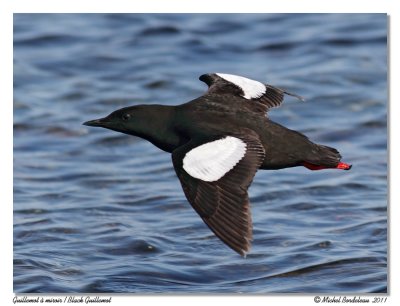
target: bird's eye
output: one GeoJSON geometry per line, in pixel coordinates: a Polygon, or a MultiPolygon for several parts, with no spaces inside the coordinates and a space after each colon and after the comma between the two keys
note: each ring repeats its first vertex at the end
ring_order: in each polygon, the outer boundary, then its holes
{"type": "Polygon", "coordinates": [[[123,113],[122,119],[125,120],[129,120],[131,117],[132,116],[128,113],[124,114],[123,113]]]}

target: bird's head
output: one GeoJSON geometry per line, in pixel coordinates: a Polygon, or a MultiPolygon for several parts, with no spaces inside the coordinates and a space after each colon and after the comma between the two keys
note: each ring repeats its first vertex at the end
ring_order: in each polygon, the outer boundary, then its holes
{"type": "Polygon", "coordinates": [[[101,127],[127,134],[135,136],[142,136],[143,132],[145,134],[152,128],[157,111],[157,105],[137,105],[139,106],[134,106],[122,108],[113,112],[107,116],[103,118],[88,121],[83,123],[83,125],[97,127],[101,127]]]}
{"type": "Polygon", "coordinates": [[[159,105],[138,105],[136,106],[126,107],[115,111],[103,118],[88,121],[83,123],[83,125],[97,127],[101,127],[130,135],[137,136],[147,139],[157,137],[157,134],[161,134],[168,126],[169,121],[172,108],[170,107],[159,105]]]}

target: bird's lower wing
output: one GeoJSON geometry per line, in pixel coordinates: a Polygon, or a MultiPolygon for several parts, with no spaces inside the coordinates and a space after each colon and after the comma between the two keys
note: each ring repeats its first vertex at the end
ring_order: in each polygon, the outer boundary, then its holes
{"type": "Polygon", "coordinates": [[[250,250],[252,236],[252,224],[250,206],[247,190],[264,158],[264,149],[255,132],[249,131],[244,135],[221,135],[199,141],[193,140],[175,150],[172,154],[172,158],[175,170],[188,200],[192,206],[213,232],[225,243],[231,248],[243,256],[250,250]]]}

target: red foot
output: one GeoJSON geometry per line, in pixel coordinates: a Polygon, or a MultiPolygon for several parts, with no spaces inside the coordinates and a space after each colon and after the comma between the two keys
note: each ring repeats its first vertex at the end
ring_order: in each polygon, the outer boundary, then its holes
{"type": "Polygon", "coordinates": [[[352,166],[352,165],[347,164],[342,162],[338,162],[340,163],[335,167],[329,167],[312,164],[307,162],[303,162],[303,166],[311,170],[315,170],[330,169],[335,169],[350,170],[352,166]]]}
{"type": "Polygon", "coordinates": [[[338,162],[340,163],[336,166],[336,169],[349,170],[352,168],[352,165],[347,164],[342,162],[338,162]]]}

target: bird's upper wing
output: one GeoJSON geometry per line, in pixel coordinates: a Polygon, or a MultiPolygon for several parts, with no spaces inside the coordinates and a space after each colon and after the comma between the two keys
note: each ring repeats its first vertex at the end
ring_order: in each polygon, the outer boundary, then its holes
{"type": "Polygon", "coordinates": [[[301,100],[305,100],[300,96],[296,95],[270,85],[243,77],[235,75],[218,73],[202,74],[199,79],[207,84],[209,88],[208,93],[224,95],[232,95],[244,98],[244,99],[251,100],[263,106],[263,112],[267,111],[271,108],[279,106],[282,102],[285,94],[293,96],[301,100]]]}
{"type": "Polygon", "coordinates": [[[203,220],[216,235],[233,250],[244,256],[251,246],[252,232],[252,225],[250,207],[247,190],[264,158],[264,149],[257,135],[251,131],[244,136],[217,136],[201,140],[192,140],[175,150],[172,154],[172,158],[175,170],[188,200],[193,207],[203,220]]]}

